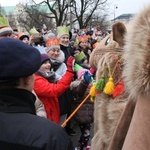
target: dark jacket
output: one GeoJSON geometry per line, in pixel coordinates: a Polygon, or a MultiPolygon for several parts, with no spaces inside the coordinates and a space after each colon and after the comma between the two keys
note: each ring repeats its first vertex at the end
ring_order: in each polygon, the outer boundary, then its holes
{"type": "MultiPolygon", "coordinates": [[[[60,115],[62,115],[70,113],[72,109],[72,103],[73,97],[71,92],[68,88],[62,95],[58,97],[60,109],[60,115]]],[[[63,52],[65,56],[65,58],[64,63],[66,64],[68,57],[72,55],[72,51],[69,46],[67,47],[64,46],[60,44],[60,48],[63,52]]]]}
{"type": "MultiPolygon", "coordinates": [[[[62,93],[64,94],[62,94],[58,97],[59,105],[60,112],[60,116],[68,113],[71,111],[71,102],[73,98],[70,90],[68,89],[67,89],[62,93]]],[[[56,63],[52,63],[53,70],[55,71],[60,67],[61,63],[54,62],[56,63]]]]}
{"type": "Polygon", "coordinates": [[[65,56],[65,60],[64,63],[66,63],[69,56],[73,55],[73,50],[70,46],[66,47],[60,44],[60,48],[63,52],[65,56]]]}
{"type": "Polygon", "coordinates": [[[74,149],[72,145],[68,136],[63,129],[54,123],[44,118],[36,116],[35,113],[35,106],[34,108],[35,97],[32,93],[26,90],[20,89],[10,89],[8,90],[0,90],[0,149],[5,150],[72,150],[74,149]]]}
{"type": "MultiPolygon", "coordinates": [[[[85,124],[92,123],[94,118],[93,119],[94,103],[89,100],[91,99],[88,99],[80,108],[76,113],[74,117],[76,121],[80,124],[85,124]]],[[[72,82],[70,86],[71,89],[73,94],[74,94],[75,98],[76,108],[79,105],[89,92],[88,84],[84,83],[84,81],[77,80],[73,82],[72,82]]]]}

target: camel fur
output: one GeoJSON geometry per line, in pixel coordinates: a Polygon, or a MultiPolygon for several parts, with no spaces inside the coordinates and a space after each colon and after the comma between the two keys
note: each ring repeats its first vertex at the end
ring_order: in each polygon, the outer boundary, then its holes
{"type": "Polygon", "coordinates": [[[150,89],[150,3],[138,13],[135,17],[130,25],[130,28],[127,35],[125,39],[125,44],[123,58],[124,56],[124,68],[123,75],[126,92],[127,92],[129,96],[129,100],[126,107],[123,112],[115,131],[108,149],[111,150],[146,150],[150,149],[150,133],[149,135],[150,127],[150,89]]]}
{"type": "MultiPolygon", "coordinates": [[[[126,105],[127,101],[127,96],[125,92],[122,93],[122,94],[115,98],[111,95],[108,95],[103,92],[100,92],[100,94],[97,94],[95,99],[94,106],[94,134],[93,138],[91,142],[91,149],[96,150],[107,150],[116,127],[119,119],[126,105]]],[[[126,32],[126,28],[121,22],[114,24],[113,29],[111,36],[113,38],[107,46],[98,47],[93,51],[95,51],[90,57],[92,58],[90,58],[93,63],[92,62],[93,67],[97,68],[96,77],[96,83],[100,79],[103,74],[105,75],[105,86],[110,76],[109,73],[115,72],[113,74],[114,84],[117,85],[117,84],[120,80],[122,78],[123,62],[122,53],[123,55],[123,43],[124,39],[120,39],[118,38],[123,38],[126,32]],[[101,55],[96,55],[97,58],[95,60],[95,55],[98,51],[101,55]],[[116,29],[118,26],[119,27],[118,29],[124,29],[124,32],[116,29]],[[116,65],[117,63],[117,69],[114,69],[116,65]],[[122,24],[122,28],[121,27],[122,24]]]]}
{"type": "Polygon", "coordinates": [[[116,22],[112,27],[112,31],[110,35],[109,33],[96,47],[92,52],[90,55],[90,57],[89,62],[92,67],[96,69],[97,69],[97,66],[98,62],[102,55],[108,52],[111,52],[115,50],[117,51],[118,50],[122,50],[124,45],[124,37],[127,31],[126,32],[126,28],[124,24],[120,22],[116,22]]]}

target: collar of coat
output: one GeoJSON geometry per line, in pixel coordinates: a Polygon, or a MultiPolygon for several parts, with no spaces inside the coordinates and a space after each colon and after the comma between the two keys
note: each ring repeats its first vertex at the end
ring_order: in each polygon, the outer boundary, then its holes
{"type": "Polygon", "coordinates": [[[27,113],[36,114],[35,111],[35,105],[34,105],[36,98],[32,93],[26,90],[22,89],[0,89],[0,110],[1,112],[12,113],[27,113]]]}

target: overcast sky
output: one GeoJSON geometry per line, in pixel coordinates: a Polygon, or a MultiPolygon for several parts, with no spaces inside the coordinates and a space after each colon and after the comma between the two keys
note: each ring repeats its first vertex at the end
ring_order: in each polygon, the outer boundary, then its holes
{"type": "MultiPolygon", "coordinates": [[[[140,10],[146,5],[149,3],[150,3],[150,0],[113,0],[114,1],[112,5],[110,7],[110,19],[113,19],[114,17],[114,11],[115,13],[115,17],[116,17],[122,14],[127,13],[136,13],[140,10]],[[116,5],[117,7],[117,9],[113,9],[115,8],[116,5]]],[[[29,0],[0,0],[1,7],[2,6],[15,6],[17,3],[22,2],[31,1],[29,0]]],[[[34,0],[37,1],[41,1],[39,0],[34,0]]],[[[109,0],[111,1],[113,1],[111,0],[109,0]]]]}
{"type": "Polygon", "coordinates": [[[114,9],[116,5],[117,7],[117,9],[115,9],[115,15],[116,17],[122,14],[129,13],[135,13],[139,12],[142,8],[148,4],[150,4],[150,0],[114,0],[114,6],[113,4],[111,8],[113,11],[112,17],[114,17],[114,9]]]}

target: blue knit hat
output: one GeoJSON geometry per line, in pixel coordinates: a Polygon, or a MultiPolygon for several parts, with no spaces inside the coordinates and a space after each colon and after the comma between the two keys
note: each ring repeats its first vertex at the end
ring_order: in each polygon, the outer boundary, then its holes
{"type": "Polygon", "coordinates": [[[41,56],[38,50],[35,48],[31,46],[26,44],[19,40],[10,38],[0,38],[0,72],[1,70],[0,76],[0,80],[11,79],[17,78],[24,77],[31,75],[37,71],[41,65],[41,56]]]}

